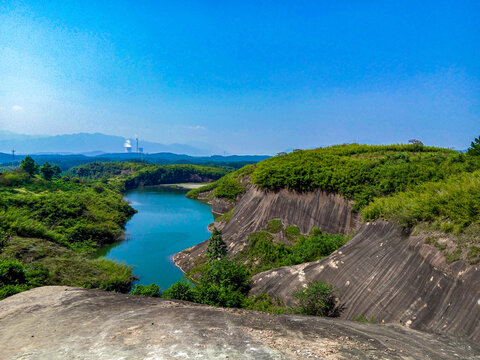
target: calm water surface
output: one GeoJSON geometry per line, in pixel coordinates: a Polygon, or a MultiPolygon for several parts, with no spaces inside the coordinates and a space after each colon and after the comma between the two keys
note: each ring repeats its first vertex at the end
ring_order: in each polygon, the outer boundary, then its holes
{"type": "Polygon", "coordinates": [[[102,256],[134,267],[134,275],[140,278],[139,284],[147,285],[153,283],[160,285],[162,289],[166,289],[172,284],[182,279],[183,275],[180,269],[173,264],[172,257],[175,253],[208,239],[210,235],[207,229],[208,224],[214,221],[210,206],[199,201],[185,198],[186,191],[161,187],[149,187],[128,192],[125,197],[138,212],[131,219],[126,226],[127,240],[103,249],[102,256]]]}

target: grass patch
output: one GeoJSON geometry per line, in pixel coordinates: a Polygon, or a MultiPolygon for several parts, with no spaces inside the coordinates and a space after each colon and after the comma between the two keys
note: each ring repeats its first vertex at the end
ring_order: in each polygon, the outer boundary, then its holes
{"type": "Polygon", "coordinates": [[[215,219],[215,220],[219,222],[223,222],[227,224],[228,224],[235,210],[235,208],[232,208],[231,210],[220,216],[215,219]]]}
{"type": "Polygon", "coordinates": [[[467,260],[470,264],[474,265],[480,263],[480,249],[476,246],[472,245],[469,249],[467,255],[467,260]]]}
{"type": "Polygon", "coordinates": [[[377,323],[377,322],[373,316],[369,318],[368,318],[363,314],[358,317],[353,316],[352,319],[352,320],[363,323],[377,323]]]}
{"type": "Polygon", "coordinates": [[[411,227],[421,222],[429,222],[439,230],[447,233],[454,232],[455,228],[459,227],[460,231],[473,224],[480,224],[480,201],[480,171],[471,172],[452,176],[442,181],[426,183],[418,186],[411,190],[399,193],[390,197],[377,199],[362,211],[363,220],[370,221],[380,218],[388,220],[393,220],[406,227],[411,227]]]}
{"type": "Polygon", "coordinates": [[[462,252],[460,248],[459,250],[458,248],[450,252],[448,251],[444,251],[444,253],[447,263],[451,263],[460,260],[462,256],[462,252]]]}

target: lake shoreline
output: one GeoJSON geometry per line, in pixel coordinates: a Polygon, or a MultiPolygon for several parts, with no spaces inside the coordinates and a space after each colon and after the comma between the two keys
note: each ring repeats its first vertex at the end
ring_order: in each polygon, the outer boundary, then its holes
{"type": "Polygon", "coordinates": [[[203,186],[208,184],[206,183],[176,183],[172,184],[161,184],[157,186],[164,187],[173,188],[177,189],[181,189],[190,190],[202,187],[203,186]]]}
{"type": "Polygon", "coordinates": [[[131,190],[124,195],[124,199],[134,206],[137,212],[127,223],[124,232],[125,239],[103,247],[93,254],[94,258],[103,257],[121,264],[125,264],[134,268],[133,275],[137,277],[135,284],[147,285],[155,283],[166,289],[172,284],[182,279],[185,275],[183,271],[173,260],[173,256],[180,251],[198,244],[209,238],[208,226],[213,220],[211,206],[202,202],[185,197],[185,192],[192,186],[203,186],[199,183],[179,183],[143,187],[131,190]]]}

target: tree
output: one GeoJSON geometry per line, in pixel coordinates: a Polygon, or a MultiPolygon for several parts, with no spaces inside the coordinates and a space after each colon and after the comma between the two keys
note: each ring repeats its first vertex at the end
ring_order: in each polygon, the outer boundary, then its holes
{"type": "Polygon", "coordinates": [[[38,166],[35,162],[32,157],[28,156],[27,156],[21,161],[20,168],[26,172],[31,176],[32,176],[38,173],[38,166]]]}
{"type": "Polygon", "coordinates": [[[420,146],[418,147],[424,146],[423,142],[417,139],[410,139],[408,142],[413,145],[420,146]]]}
{"type": "Polygon", "coordinates": [[[57,178],[61,176],[62,171],[59,166],[55,164],[55,165],[52,166],[53,171],[54,173],[53,177],[57,178]]]}
{"type": "Polygon", "coordinates": [[[208,246],[206,252],[210,262],[223,259],[227,254],[227,250],[225,242],[223,241],[221,232],[214,227],[211,238],[209,240],[208,246]]]}
{"type": "Polygon", "coordinates": [[[480,156],[480,136],[476,138],[471,143],[471,145],[467,152],[470,155],[476,156],[480,156]]]}
{"type": "Polygon", "coordinates": [[[54,175],[55,175],[55,171],[54,167],[47,162],[45,162],[40,168],[40,172],[45,180],[51,180],[54,175]]]}

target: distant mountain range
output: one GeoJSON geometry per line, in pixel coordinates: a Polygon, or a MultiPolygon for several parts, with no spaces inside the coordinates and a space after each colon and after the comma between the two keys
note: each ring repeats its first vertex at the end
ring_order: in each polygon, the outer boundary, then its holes
{"type": "MultiPolygon", "coordinates": [[[[10,153],[13,148],[19,154],[82,154],[90,156],[96,156],[106,153],[120,153],[124,151],[125,138],[118,136],[107,135],[99,133],[84,133],[50,136],[33,136],[13,133],[6,131],[0,131],[0,152],[10,153]]],[[[145,153],[156,153],[165,152],[197,156],[205,156],[222,153],[223,151],[209,144],[196,142],[195,146],[186,144],[163,144],[154,142],[144,141],[139,139],[139,147],[143,148],[145,153]]]]}
{"type": "MultiPolygon", "coordinates": [[[[53,164],[59,165],[62,170],[65,171],[75,166],[93,162],[118,161],[142,161],[154,164],[192,164],[218,166],[224,166],[236,169],[248,164],[256,163],[269,157],[264,155],[239,155],[221,156],[217,155],[211,156],[199,157],[169,153],[144,154],[128,153],[113,153],[111,154],[103,154],[96,156],[88,156],[80,154],[35,154],[31,155],[35,161],[41,165],[46,162],[53,164]]],[[[0,153],[0,171],[2,167],[10,167],[10,165],[19,166],[20,162],[27,155],[16,155],[13,159],[12,154],[4,153],[0,153]]]]}
{"type": "Polygon", "coordinates": [[[83,133],[67,135],[47,136],[32,136],[12,133],[5,131],[0,131],[0,166],[18,166],[20,162],[27,154],[32,156],[40,165],[46,162],[59,165],[64,171],[75,166],[96,161],[143,161],[155,164],[218,164],[231,167],[238,168],[246,164],[255,163],[270,157],[265,155],[211,155],[216,148],[208,144],[196,143],[204,146],[204,149],[186,144],[174,144],[166,145],[158,143],[139,141],[139,147],[144,148],[144,154],[123,152],[123,146],[125,142],[125,138],[97,133],[93,134],[83,133]],[[12,148],[16,151],[14,158],[11,153],[12,148]]]}

